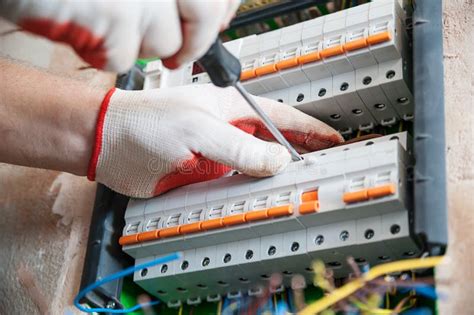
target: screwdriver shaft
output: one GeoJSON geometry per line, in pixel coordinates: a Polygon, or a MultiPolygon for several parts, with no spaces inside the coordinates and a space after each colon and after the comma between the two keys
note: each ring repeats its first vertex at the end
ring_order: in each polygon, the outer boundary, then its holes
{"type": "Polygon", "coordinates": [[[293,161],[299,161],[303,159],[294,148],[290,144],[276,127],[265,113],[257,104],[251,96],[243,87],[240,82],[237,82],[233,85],[262,120],[266,127],[279,143],[285,147],[289,152],[291,156],[293,161]]]}

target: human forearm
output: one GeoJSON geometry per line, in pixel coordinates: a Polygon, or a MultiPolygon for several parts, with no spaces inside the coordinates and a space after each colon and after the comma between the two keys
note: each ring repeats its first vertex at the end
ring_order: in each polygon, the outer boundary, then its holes
{"type": "Polygon", "coordinates": [[[65,171],[79,175],[86,175],[94,143],[95,126],[100,105],[106,91],[91,87],[82,82],[50,74],[37,69],[22,65],[0,58],[0,162],[65,171]]]}

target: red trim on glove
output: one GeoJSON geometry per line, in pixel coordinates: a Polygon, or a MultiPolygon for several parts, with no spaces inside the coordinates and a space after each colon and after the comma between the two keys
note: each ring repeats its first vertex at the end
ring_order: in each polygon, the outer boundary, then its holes
{"type": "Polygon", "coordinates": [[[197,153],[194,153],[194,157],[188,160],[183,161],[176,169],[175,171],[166,175],[158,181],[154,191],[154,196],[161,194],[169,190],[186,185],[210,180],[219,178],[231,171],[231,168],[222,164],[208,159],[197,153]]]}
{"type": "MultiPolygon", "coordinates": [[[[178,187],[194,183],[220,178],[232,169],[227,166],[208,159],[199,154],[194,154],[193,158],[182,162],[175,171],[166,175],[158,181],[154,191],[155,196],[178,187]]],[[[310,151],[313,151],[330,147],[343,142],[342,137],[337,134],[325,135],[317,133],[305,133],[300,131],[286,130],[280,130],[288,141],[310,151]]],[[[234,126],[250,134],[266,140],[274,140],[273,136],[259,119],[250,118],[239,119],[229,122],[234,126]]]]}
{"type": "MultiPolygon", "coordinates": [[[[314,151],[328,148],[341,143],[345,140],[338,134],[323,134],[315,132],[306,132],[280,129],[281,132],[286,139],[291,143],[310,151],[314,151]]],[[[265,140],[276,141],[273,136],[265,126],[262,121],[256,118],[245,118],[243,119],[239,119],[229,122],[234,126],[258,138],[265,140]]]]}
{"type": "Polygon", "coordinates": [[[93,34],[90,30],[83,26],[70,22],[59,23],[50,19],[42,18],[27,18],[18,22],[19,26],[28,31],[48,38],[54,41],[69,43],[80,57],[94,67],[99,69],[103,69],[107,63],[107,57],[106,50],[104,46],[104,39],[93,34]]]}
{"type": "Polygon", "coordinates": [[[94,181],[96,176],[96,169],[100,153],[101,153],[103,133],[103,129],[105,118],[109,103],[112,96],[116,89],[112,87],[107,93],[102,101],[96,125],[95,142],[92,155],[89,164],[87,176],[88,180],[94,181]]]}

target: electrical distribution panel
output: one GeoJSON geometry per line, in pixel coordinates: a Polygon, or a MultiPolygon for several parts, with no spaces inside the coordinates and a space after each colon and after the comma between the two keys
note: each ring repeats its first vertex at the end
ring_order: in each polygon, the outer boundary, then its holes
{"type": "MultiPolygon", "coordinates": [[[[260,295],[272,273],[277,272],[284,275],[283,285],[288,286],[292,274],[301,273],[312,283],[311,261],[321,258],[337,277],[346,277],[351,270],[344,260],[351,255],[360,263],[375,264],[419,255],[421,250],[411,232],[413,222],[407,169],[413,165],[409,137],[405,131],[386,136],[306,154],[304,161],[294,162],[282,173],[269,178],[260,179],[237,175],[178,188],[158,197],[147,200],[130,200],[125,215],[126,222],[120,242],[125,252],[134,258],[137,265],[171,252],[183,251],[182,260],[136,272],[133,280],[151,294],[173,306],[183,303],[196,304],[204,300],[217,301],[222,297],[236,298],[244,295],[260,295]]],[[[226,47],[241,60],[242,68],[241,82],[250,93],[281,101],[323,121],[345,134],[372,129],[376,126],[390,126],[413,119],[414,106],[412,97],[408,36],[405,24],[405,13],[396,0],[377,0],[372,2],[260,35],[254,35],[225,43],[226,47]]],[[[163,68],[160,61],[149,62],[145,70],[145,88],[208,83],[210,77],[194,62],[174,72],[163,68]]]]}
{"type": "MultiPolygon", "coordinates": [[[[252,94],[266,97],[286,103],[333,126],[342,134],[349,134],[356,130],[371,130],[375,125],[390,126],[401,120],[409,121],[413,119],[413,96],[411,90],[411,80],[408,37],[405,25],[406,15],[397,0],[381,0],[376,1],[262,34],[250,36],[225,43],[226,48],[241,60],[242,68],[241,80],[244,87],[252,94]]],[[[160,66],[160,61],[148,64],[145,74],[145,86],[170,86],[206,83],[210,82],[208,75],[195,63],[191,63],[177,71],[168,71],[160,66]],[[155,76],[159,68],[161,76],[155,76]]]]}
{"type": "MultiPolygon", "coordinates": [[[[124,251],[136,259],[136,265],[171,252],[183,251],[183,259],[164,265],[159,265],[136,273],[133,280],[151,294],[175,306],[185,300],[192,304],[201,301],[218,299],[222,296],[235,297],[245,294],[256,295],[273,271],[288,275],[301,272],[311,282],[311,260],[322,259],[339,276],[347,275],[349,268],[345,263],[347,255],[355,255],[358,262],[379,263],[419,255],[419,248],[410,236],[407,195],[406,166],[411,163],[407,150],[407,133],[400,133],[365,141],[306,154],[303,161],[293,163],[282,173],[266,179],[256,179],[241,174],[178,188],[164,195],[148,200],[130,200],[125,216],[126,224],[120,241],[124,251]]],[[[283,284],[288,285],[289,276],[283,284]]]]}

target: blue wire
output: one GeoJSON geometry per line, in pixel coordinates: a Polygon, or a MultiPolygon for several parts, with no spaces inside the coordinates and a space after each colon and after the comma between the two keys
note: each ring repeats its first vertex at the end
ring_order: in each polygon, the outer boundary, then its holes
{"type": "Polygon", "coordinates": [[[89,313],[98,312],[106,312],[110,313],[119,314],[127,313],[135,311],[143,307],[147,307],[157,305],[160,301],[152,301],[147,303],[139,304],[127,309],[120,309],[98,308],[86,308],[80,304],[80,300],[84,297],[91,291],[101,286],[106,283],[119,279],[134,273],[136,271],[172,261],[181,258],[181,253],[176,252],[169,255],[161,257],[145,263],[127,268],[114,274],[105,277],[88,286],[79,292],[76,296],[74,300],[74,304],[76,308],[83,312],[89,313]]]}

